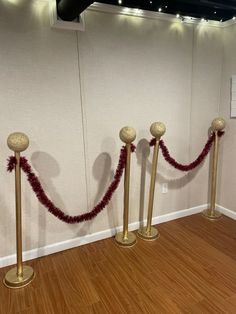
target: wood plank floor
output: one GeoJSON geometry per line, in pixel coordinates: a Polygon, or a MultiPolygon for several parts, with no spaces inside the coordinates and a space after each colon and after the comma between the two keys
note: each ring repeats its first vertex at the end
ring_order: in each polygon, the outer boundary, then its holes
{"type": "MultiPolygon", "coordinates": [[[[0,314],[17,313],[27,314],[94,313],[103,314],[112,313],[236,313],[236,221],[224,217],[215,223],[205,219],[199,214],[159,225],[161,236],[156,242],[147,243],[138,238],[138,243],[131,249],[119,248],[114,242],[114,238],[105,240],[38,259],[27,263],[35,269],[36,277],[33,283],[27,287],[19,290],[10,290],[0,284],[0,314]]],[[[1,282],[8,268],[1,268],[0,273],[1,282]]]]}

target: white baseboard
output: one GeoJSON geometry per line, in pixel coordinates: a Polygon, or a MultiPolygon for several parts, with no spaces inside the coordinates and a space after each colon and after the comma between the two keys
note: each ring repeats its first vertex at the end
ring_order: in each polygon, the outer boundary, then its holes
{"type": "MultiPolygon", "coordinates": [[[[112,237],[118,232],[122,230],[122,226],[106,230],[76,238],[52,244],[42,247],[23,252],[23,260],[25,261],[34,259],[40,257],[44,256],[76,247],[108,238],[112,237]]],[[[169,221],[188,216],[199,213],[207,207],[207,205],[202,205],[170,213],[153,218],[152,223],[154,225],[169,221]]],[[[6,256],[0,258],[0,268],[3,267],[17,263],[16,262],[16,254],[6,256]]],[[[236,220],[236,212],[234,212],[221,206],[217,205],[217,208],[225,215],[231,218],[236,220]]],[[[129,224],[129,231],[137,230],[140,226],[140,222],[136,222],[129,224]]]]}
{"type": "Polygon", "coordinates": [[[162,223],[177,219],[181,218],[195,214],[199,213],[204,210],[207,206],[207,204],[202,205],[198,206],[183,210],[181,210],[163,215],[155,217],[154,217],[152,221],[153,225],[162,223]]]}
{"type": "Polygon", "coordinates": [[[216,205],[216,208],[224,215],[232,219],[236,220],[236,212],[233,211],[222,206],[218,205],[216,205]]]}

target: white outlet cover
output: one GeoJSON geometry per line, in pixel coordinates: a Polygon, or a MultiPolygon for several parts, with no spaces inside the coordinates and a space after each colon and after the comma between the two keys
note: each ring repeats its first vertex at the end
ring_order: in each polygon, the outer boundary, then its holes
{"type": "Polygon", "coordinates": [[[162,186],[162,193],[164,194],[168,193],[168,183],[163,183],[162,186]]]}

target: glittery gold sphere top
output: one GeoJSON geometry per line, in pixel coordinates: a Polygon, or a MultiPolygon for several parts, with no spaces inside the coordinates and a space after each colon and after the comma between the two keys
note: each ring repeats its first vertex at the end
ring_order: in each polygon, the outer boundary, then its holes
{"type": "Polygon", "coordinates": [[[7,141],[8,147],[15,152],[21,152],[27,149],[29,145],[29,140],[27,136],[23,133],[19,132],[16,132],[9,135],[7,141]]]}
{"type": "Polygon", "coordinates": [[[166,129],[165,125],[161,122],[155,122],[151,125],[150,130],[151,134],[156,138],[159,138],[165,134],[166,130],[166,129]]]}
{"type": "Polygon", "coordinates": [[[127,127],[123,127],[120,131],[119,135],[121,140],[122,141],[127,144],[129,144],[135,140],[136,138],[136,131],[131,127],[125,126],[127,127]]]}
{"type": "Polygon", "coordinates": [[[221,131],[225,128],[226,124],[225,120],[223,118],[219,117],[219,118],[214,119],[212,122],[211,126],[214,132],[215,131],[221,131]]]}

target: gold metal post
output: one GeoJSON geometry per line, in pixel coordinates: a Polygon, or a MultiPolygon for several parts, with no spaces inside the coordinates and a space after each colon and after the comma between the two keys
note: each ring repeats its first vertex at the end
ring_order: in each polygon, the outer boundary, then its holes
{"type": "Polygon", "coordinates": [[[213,120],[212,125],[212,129],[215,135],[214,147],[212,164],[211,173],[211,190],[210,203],[210,207],[207,209],[203,211],[203,215],[208,218],[211,219],[216,220],[214,219],[219,219],[222,215],[220,212],[215,209],[216,205],[216,200],[217,180],[218,161],[219,149],[219,140],[218,131],[222,131],[225,127],[225,120],[221,118],[217,118],[213,120]]]}
{"type": "Polygon", "coordinates": [[[20,159],[20,152],[25,150],[28,147],[29,143],[28,137],[25,134],[17,132],[12,134],[8,138],[8,144],[9,148],[15,152],[16,163],[15,170],[15,189],[16,223],[16,236],[17,258],[17,266],[6,273],[5,277],[3,281],[5,285],[9,288],[18,288],[23,287],[27,285],[32,281],[34,277],[34,273],[33,269],[29,266],[23,266],[22,257],[22,231],[21,208],[21,182],[20,159]]]}
{"type": "Polygon", "coordinates": [[[121,129],[120,133],[120,137],[122,141],[126,143],[127,156],[125,169],[124,188],[124,203],[123,224],[123,232],[117,233],[115,237],[115,240],[117,244],[123,247],[129,247],[133,246],[136,242],[136,237],[134,233],[128,231],[128,227],[129,207],[129,199],[130,177],[130,170],[131,148],[131,143],[135,140],[136,136],[136,133],[134,129],[129,127],[125,127],[121,129]]]}
{"type": "Polygon", "coordinates": [[[22,277],[23,273],[22,252],[22,229],[21,208],[21,181],[20,160],[20,154],[19,152],[15,152],[16,163],[15,170],[15,200],[16,212],[16,228],[17,258],[17,277],[22,277]]]}
{"type": "Polygon", "coordinates": [[[154,147],[153,157],[152,164],[152,169],[150,186],[149,193],[148,213],[147,218],[147,226],[145,227],[140,228],[138,232],[138,236],[144,240],[150,241],[158,238],[159,234],[158,230],[150,225],[152,224],[153,206],[154,200],[155,184],[156,180],[157,164],[158,160],[159,144],[161,136],[165,134],[166,128],[164,124],[160,122],[156,122],[151,125],[150,132],[155,137],[156,141],[154,147]]]}

